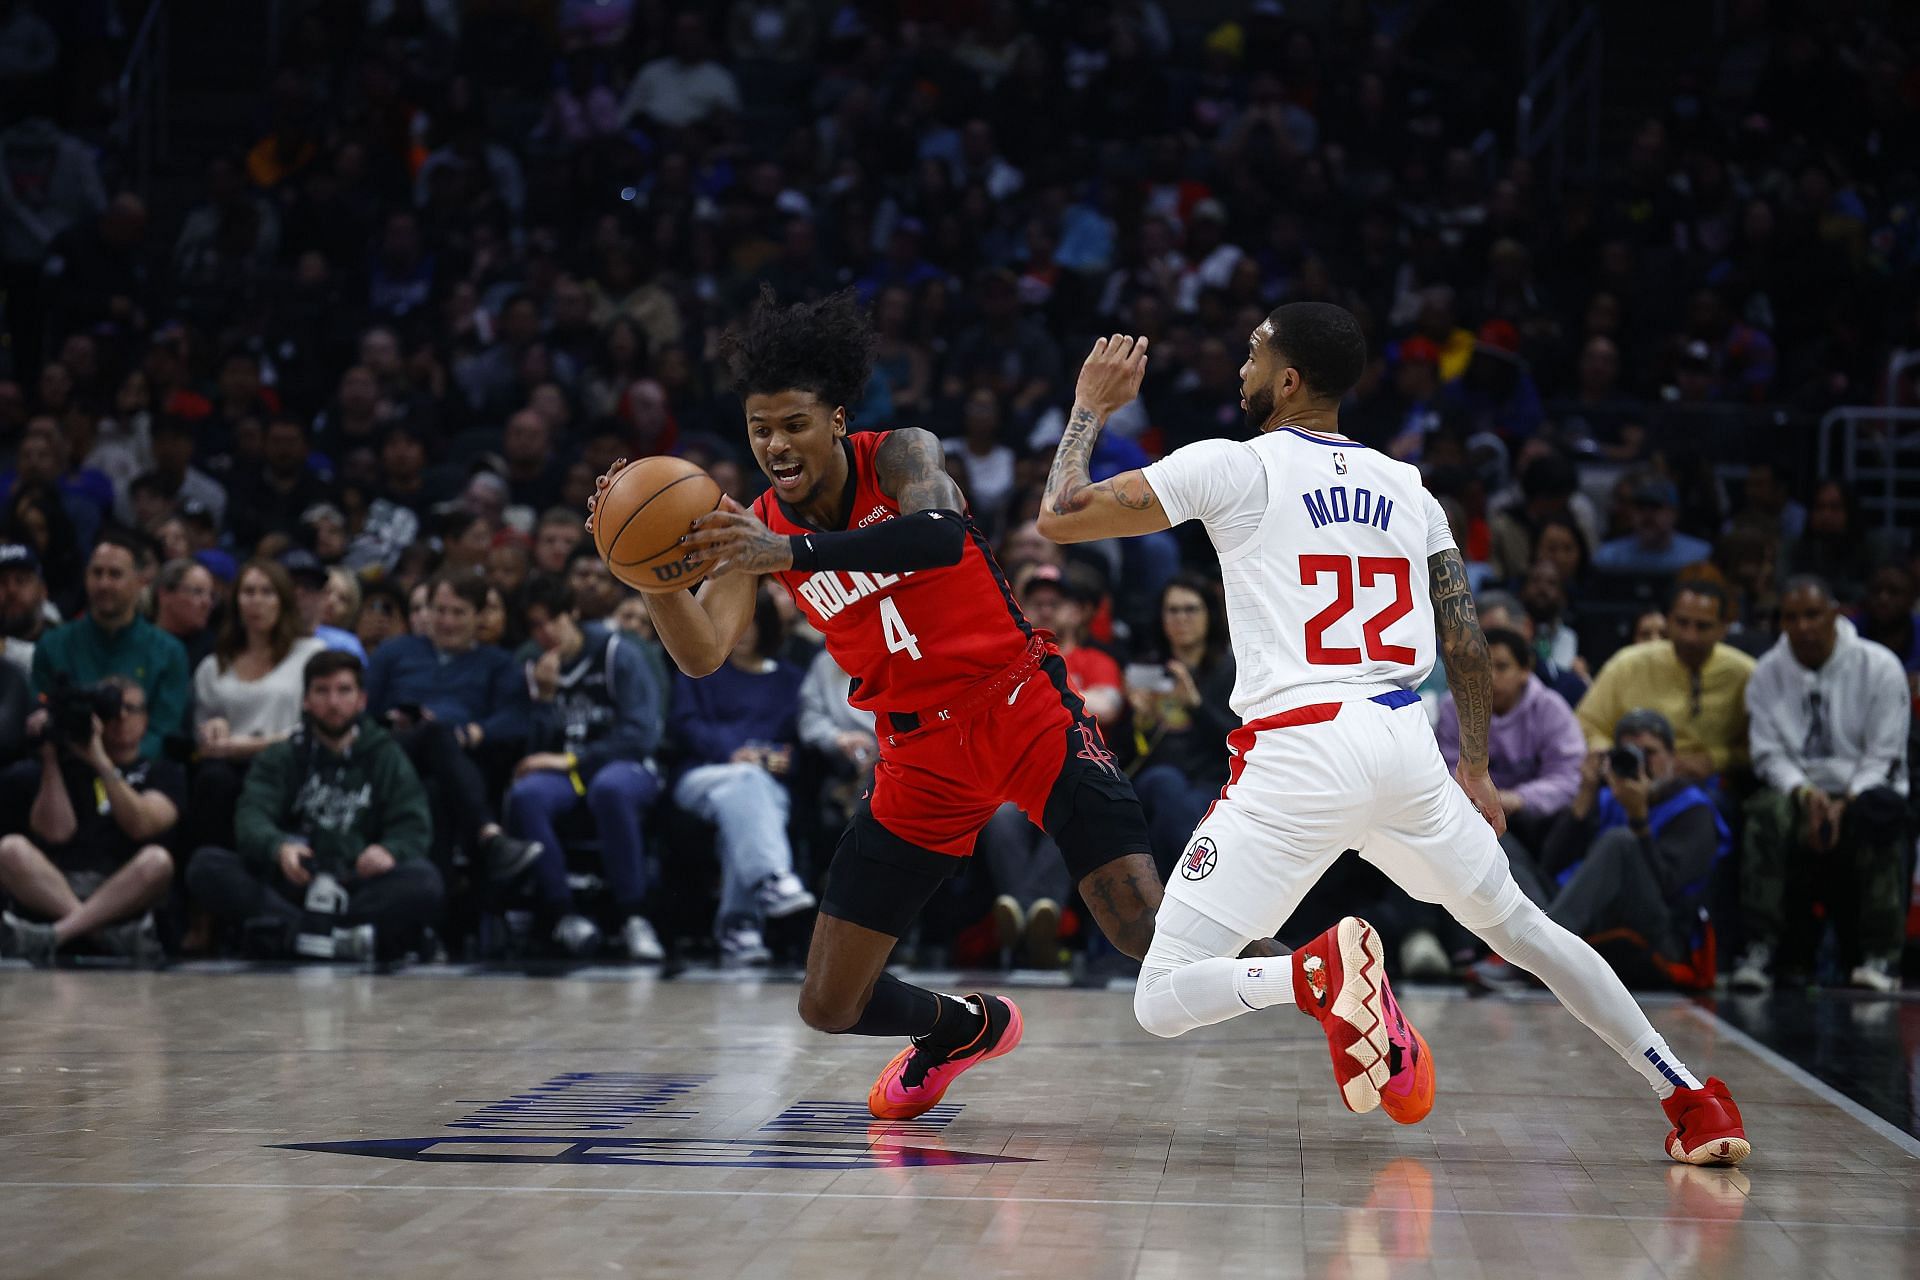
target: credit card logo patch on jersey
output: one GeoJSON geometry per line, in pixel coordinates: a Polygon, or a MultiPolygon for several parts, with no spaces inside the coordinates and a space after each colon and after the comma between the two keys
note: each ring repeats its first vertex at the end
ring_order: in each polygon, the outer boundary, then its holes
{"type": "Polygon", "coordinates": [[[1210,874],[1217,864],[1218,852],[1214,843],[1208,836],[1197,839],[1187,852],[1181,866],[1181,877],[1190,880],[1200,880],[1210,874]]]}

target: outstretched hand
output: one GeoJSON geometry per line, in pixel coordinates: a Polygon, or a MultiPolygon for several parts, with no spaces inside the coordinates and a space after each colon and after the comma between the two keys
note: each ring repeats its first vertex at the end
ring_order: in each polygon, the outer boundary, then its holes
{"type": "Polygon", "coordinates": [[[1145,372],[1149,339],[1115,334],[1096,341],[1078,376],[1075,392],[1075,403],[1104,417],[1109,416],[1137,398],[1145,372]]]}

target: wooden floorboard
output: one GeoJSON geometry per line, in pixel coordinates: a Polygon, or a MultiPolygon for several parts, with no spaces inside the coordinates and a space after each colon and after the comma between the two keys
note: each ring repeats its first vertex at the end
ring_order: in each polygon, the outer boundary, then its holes
{"type": "Polygon", "coordinates": [[[1888,1277],[1920,1275],[1920,1145],[1769,1056],[1698,1008],[1664,1001],[1651,1014],[1678,1055],[1734,1086],[1757,1151],[1740,1172],[1682,1169],[1660,1154],[1666,1123],[1639,1078],[1551,1001],[1467,1001],[1448,992],[1407,990],[1401,1002],[1434,1046],[1441,1096],[1431,1118],[1409,1129],[1342,1109],[1318,1028],[1289,1009],[1256,1014],[1170,1042],[1139,1032],[1126,993],[1036,986],[1016,990],[1029,1030],[1018,1052],[965,1075],[936,1113],[910,1126],[870,1125],[862,1109],[867,1085],[895,1045],[808,1032],[792,1013],[796,989],[784,981],[663,981],[622,971],[577,978],[375,976],[342,972],[0,972],[0,1277],[589,1277],[1213,1277],[1246,1276],[1888,1277]]]}

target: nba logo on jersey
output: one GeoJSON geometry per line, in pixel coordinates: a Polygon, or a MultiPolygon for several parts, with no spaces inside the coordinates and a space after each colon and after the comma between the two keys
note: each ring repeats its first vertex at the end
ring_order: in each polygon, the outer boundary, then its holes
{"type": "Polygon", "coordinates": [[[1205,878],[1216,867],[1218,854],[1216,846],[1210,838],[1203,837],[1195,841],[1188,851],[1181,866],[1181,875],[1187,880],[1199,880],[1205,878]]]}
{"type": "Polygon", "coordinates": [[[1346,459],[1344,453],[1340,452],[1334,452],[1333,457],[1334,467],[1336,474],[1341,475],[1347,474],[1348,470],[1346,459]]]}

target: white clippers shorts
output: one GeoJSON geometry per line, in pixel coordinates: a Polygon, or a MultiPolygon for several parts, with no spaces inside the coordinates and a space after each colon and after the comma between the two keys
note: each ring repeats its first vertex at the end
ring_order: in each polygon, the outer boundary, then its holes
{"type": "Polygon", "coordinates": [[[1492,830],[1450,775],[1416,695],[1396,692],[1377,699],[1315,704],[1250,722],[1229,736],[1230,780],[1193,835],[1168,881],[1166,896],[1250,938],[1273,936],[1331,864],[1347,849],[1355,849],[1415,899],[1447,906],[1462,902],[1507,874],[1506,859],[1492,830]]]}

